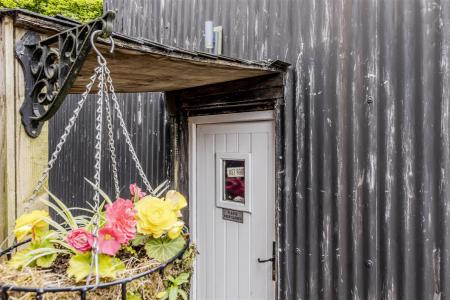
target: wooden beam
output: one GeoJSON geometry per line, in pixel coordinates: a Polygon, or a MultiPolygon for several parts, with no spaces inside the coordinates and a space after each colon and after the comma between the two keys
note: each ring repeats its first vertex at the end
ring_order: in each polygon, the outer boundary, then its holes
{"type": "MultiPolygon", "coordinates": [[[[253,67],[249,67],[230,62],[216,61],[212,62],[204,59],[193,59],[174,57],[170,55],[150,52],[153,49],[145,45],[135,46],[132,51],[123,49],[130,46],[120,42],[113,54],[109,54],[105,48],[101,47],[110,68],[116,92],[132,93],[135,92],[152,92],[171,91],[202,86],[275,73],[272,71],[253,67]]],[[[85,86],[97,65],[97,59],[92,51],[88,56],[80,72],[78,77],[71,90],[71,93],[81,93],[85,91],[85,86]]],[[[95,93],[96,85],[93,90],[95,93]]]]}
{"type": "Polygon", "coordinates": [[[1,150],[0,166],[2,177],[0,180],[2,187],[2,195],[1,199],[2,203],[2,240],[7,237],[7,233],[13,228],[16,215],[16,187],[15,176],[16,178],[15,157],[16,148],[15,141],[15,94],[14,71],[15,58],[14,57],[14,30],[13,19],[9,17],[5,17],[2,21],[1,25],[2,31],[2,44],[0,47],[3,52],[1,65],[3,70],[1,72],[4,77],[1,81],[2,85],[1,94],[2,115],[1,150]]]}
{"type": "MultiPolygon", "coordinates": [[[[47,125],[45,125],[41,134],[37,139],[31,139],[25,132],[22,125],[19,111],[23,101],[25,92],[22,68],[16,59],[14,53],[15,41],[24,34],[25,30],[14,27],[14,21],[12,17],[6,16],[0,21],[0,70],[0,197],[0,242],[4,240],[13,229],[17,216],[22,213],[23,201],[29,198],[34,187],[42,171],[46,166],[48,158],[48,134],[47,125]]],[[[10,236],[9,243],[14,239],[10,236]]],[[[30,208],[42,207],[38,205],[30,208]]]]}
{"type": "MultiPolygon", "coordinates": [[[[21,122],[20,109],[24,100],[25,91],[24,76],[22,68],[18,59],[14,59],[15,88],[15,93],[14,97],[15,103],[15,123],[16,163],[15,167],[16,171],[16,216],[22,214],[24,208],[23,203],[29,199],[42,172],[48,164],[48,122],[45,122],[40,135],[36,138],[30,138],[25,131],[21,122]]],[[[18,41],[27,31],[23,29],[15,26],[15,40],[18,41]]],[[[28,209],[40,209],[47,208],[36,200],[28,209]]],[[[40,194],[46,194],[44,189],[40,194]]]]}

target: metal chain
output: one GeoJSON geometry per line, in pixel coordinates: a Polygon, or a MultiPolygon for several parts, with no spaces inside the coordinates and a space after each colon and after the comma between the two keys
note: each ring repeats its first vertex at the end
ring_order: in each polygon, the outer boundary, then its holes
{"type": "Polygon", "coordinates": [[[113,103],[114,108],[116,111],[119,121],[121,127],[129,150],[138,170],[138,172],[143,181],[144,185],[146,186],[147,190],[150,194],[153,194],[153,189],[150,184],[147,178],[139,160],[135,151],[131,140],[130,135],[126,127],[125,122],[122,115],[118,101],[115,93],[109,68],[105,64],[105,70],[107,77],[107,82],[109,86],[109,90],[113,103]]]}
{"type": "Polygon", "coordinates": [[[94,159],[95,157],[94,171],[95,169],[94,178],[94,182],[97,188],[94,197],[94,205],[99,205],[100,198],[100,194],[98,190],[100,188],[101,174],[101,164],[102,152],[101,154],[102,146],[102,133],[103,117],[104,87],[105,89],[104,80],[104,64],[101,67],[101,72],[99,78],[99,83],[98,88],[99,86],[97,105],[95,125],[96,134],[95,138],[96,142],[94,149],[95,149],[95,154],[94,159]]]}
{"type": "Polygon", "coordinates": [[[105,59],[95,47],[93,40],[95,35],[91,36],[91,43],[97,54],[98,67],[94,69],[94,73],[90,78],[90,82],[86,85],[86,89],[78,103],[54,151],[33,192],[31,197],[25,207],[27,209],[42,187],[57,159],[67,138],[70,133],[87,98],[97,78],[99,79],[98,88],[98,94],[95,127],[96,133],[94,175],[94,182],[96,189],[93,199],[94,203],[93,229],[94,241],[92,248],[92,256],[89,274],[86,281],[86,285],[89,285],[94,270],[96,270],[95,275],[95,286],[98,286],[100,279],[99,275],[98,246],[98,235],[100,219],[100,193],[102,149],[103,104],[105,103],[106,119],[108,128],[109,148],[114,179],[116,197],[118,197],[120,192],[119,185],[113,132],[112,113],[108,91],[108,87],[111,94],[111,98],[113,102],[113,107],[116,111],[128,148],[135,163],[139,174],[142,179],[145,186],[150,194],[154,192],[147,178],[133,146],[130,135],[126,127],[125,122],[114,89],[110,72],[105,59]]]}
{"type": "Polygon", "coordinates": [[[88,285],[95,267],[95,285],[98,285],[100,279],[98,269],[98,235],[100,219],[100,191],[99,193],[101,178],[102,146],[102,137],[103,115],[104,92],[107,88],[105,84],[105,74],[106,62],[101,62],[99,59],[100,71],[99,77],[97,106],[96,113],[95,126],[96,134],[95,138],[96,142],[94,147],[95,151],[94,178],[94,183],[96,188],[93,200],[94,204],[93,209],[95,213],[93,217],[93,230],[94,242],[92,248],[92,257],[90,271],[86,283],[88,285]]]}
{"type": "Polygon", "coordinates": [[[111,111],[109,95],[107,89],[105,89],[105,102],[107,125],[108,129],[109,143],[109,148],[111,159],[111,164],[113,175],[114,185],[115,189],[116,199],[119,198],[120,190],[118,175],[116,156],[116,151],[114,143],[114,138],[112,118],[112,113],[111,111]]]}
{"type": "Polygon", "coordinates": [[[90,78],[90,82],[86,85],[86,89],[81,98],[78,102],[76,107],[70,119],[68,124],[66,126],[63,134],[60,138],[53,153],[52,154],[47,166],[44,170],[34,189],[31,197],[26,202],[24,209],[25,211],[28,210],[34,199],[35,199],[46,180],[58,157],[66,140],[70,133],[88,96],[98,76],[100,71],[100,67],[97,67],[94,72],[94,73],[90,78]]]}

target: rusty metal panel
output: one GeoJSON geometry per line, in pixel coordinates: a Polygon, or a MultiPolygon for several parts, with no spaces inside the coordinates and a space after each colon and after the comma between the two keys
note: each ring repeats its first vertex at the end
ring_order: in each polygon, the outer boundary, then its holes
{"type": "MultiPolygon", "coordinates": [[[[281,213],[281,234],[279,296],[283,299],[419,299],[450,298],[450,69],[450,3],[446,1],[416,0],[285,0],[281,1],[263,0],[106,0],[106,8],[119,10],[115,28],[124,33],[191,50],[203,50],[203,29],[206,19],[224,27],[224,55],[254,60],[278,59],[292,63],[293,68],[286,81],[291,90],[286,93],[285,200],[281,213]]],[[[146,169],[160,176],[162,166],[152,167],[159,152],[155,147],[165,139],[148,132],[163,133],[162,107],[155,104],[160,95],[128,95],[128,100],[137,105],[138,96],[153,104],[146,107],[154,122],[136,127],[136,138],[147,156],[146,169]]],[[[89,165],[79,163],[89,139],[83,128],[77,127],[76,151],[69,157],[74,164],[59,165],[51,179],[68,180],[68,173],[82,174],[89,165]]],[[[50,129],[53,137],[60,131],[65,112],[60,112],[50,129]]],[[[73,181],[72,192],[62,192],[72,196],[80,183],[73,181]]],[[[135,110],[127,104],[130,123],[135,110]]],[[[132,176],[133,172],[124,170],[126,176],[132,176]]]]}

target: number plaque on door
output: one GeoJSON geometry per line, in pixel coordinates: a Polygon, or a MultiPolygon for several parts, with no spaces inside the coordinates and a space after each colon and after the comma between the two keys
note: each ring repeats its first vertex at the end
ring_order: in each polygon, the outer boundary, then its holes
{"type": "Polygon", "coordinates": [[[222,208],[222,219],[229,221],[240,223],[244,223],[244,218],[243,213],[244,212],[235,210],[224,208],[222,208]]]}

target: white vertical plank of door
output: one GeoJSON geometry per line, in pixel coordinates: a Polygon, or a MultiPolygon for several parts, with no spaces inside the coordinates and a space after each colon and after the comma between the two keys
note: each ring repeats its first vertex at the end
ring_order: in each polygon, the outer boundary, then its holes
{"type": "MultiPolygon", "coordinates": [[[[257,228],[253,227],[251,240],[253,245],[262,245],[259,247],[252,247],[253,254],[251,256],[255,261],[258,258],[266,259],[271,257],[272,246],[268,239],[269,233],[269,227],[273,226],[273,222],[267,222],[268,203],[268,185],[266,180],[259,178],[259,184],[254,184],[252,188],[252,196],[254,200],[252,208],[252,218],[253,223],[257,228]]],[[[251,139],[252,149],[252,158],[255,163],[252,164],[252,172],[253,176],[258,176],[258,174],[268,174],[268,144],[267,133],[252,133],[251,139]]],[[[252,286],[258,288],[252,289],[252,299],[268,299],[271,278],[267,278],[271,275],[271,263],[253,263],[251,274],[262,274],[259,276],[251,276],[252,286]]]]}
{"type": "MultiPolygon", "coordinates": [[[[211,222],[211,227],[201,226],[197,226],[197,242],[199,254],[206,258],[197,261],[197,270],[196,274],[197,278],[197,282],[203,282],[207,284],[198,285],[197,294],[199,299],[208,299],[211,294],[210,289],[214,287],[215,278],[215,274],[209,274],[208,269],[208,265],[214,258],[214,240],[207,237],[214,237],[214,234],[207,232],[212,229],[214,231],[214,215],[211,213],[212,209],[206,198],[211,191],[207,191],[216,184],[214,182],[210,176],[202,176],[203,180],[201,181],[197,181],[197,190],[202,191],[198,195],[198,202],[203,204],[197,206],[197,214],[207,218],[204,222],[211,222]]],[[[202,139],[198,139],[197,147],[200,154],[201,152],[205,163],[201,164],[198,164],[197,169],[198,174],[203,174],[210,173],[211,165],[211,161],[214,161],[214,144],[214,135],[211,134],[207,135],[202,135],[202,139]]]]}
{"type": "MultiPolygon", "coordinates": [[[[214,270],[216,277],[216,279],[211,288],[216,292],[206,299],[214,299],[223,300],[226,292],[226,257],[226,249],[227,245],[226,241],[227,235],[227,228],[223,224],[221,210],[217,209],[215,205],[215,153],[226,151],[226,134],[215,134],[215,152],[213,153],[214,159],[211,160],[211,173],[208,172],[207,176],[211,178],[212,182],[211,187],[212,188],[209,194],[208,201],[212,208],[209,210],[209,214],[214,214],[215,218],[215,225],[214,236],[216,240],[214,247],[215,256],[210,263],[212,267],[215,259],[216,268],[214,270]]],[[[210,223],[206,223],[206,227],[210,227],[210,223]]]]}
{"type": "MultiPolygon", "coordinates": [[[[239,261],[238,250],[240,246],[238,238],[240,224],[233,222],[228,221],[224,221],[226,228],[226,254],[224,258],[226,261],[226,280],[225,299],[239,299],[238,289],[239,285],[239,276],[238,267],[239,261]]],[[[227,133],[226,136],[226,153],[234,153],[238,151],[237,137],[237,133],[227,133]]]]}
{"type": "MultiPolygon", "coordinates": [[[[252,219],[248,213],[244,213],[244,223],[240,224],[239,237],[239,271],[238,273],[240,278],[251,278],[251,256],[250,252],[252,247],[251,246],[251,235],[252,219]]],[[[252,153],[251,144],[251,133],[239,133],[238,138],[238,153],[252,153]]],[[[251,299],[252,282],[251,281],[247,284],[239,284],[239,295],[240,299],[251,299]]],[[[245,180],[249,180],[247,177],[245,180]]]]}

